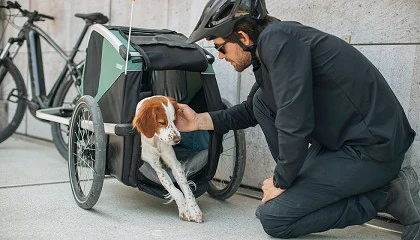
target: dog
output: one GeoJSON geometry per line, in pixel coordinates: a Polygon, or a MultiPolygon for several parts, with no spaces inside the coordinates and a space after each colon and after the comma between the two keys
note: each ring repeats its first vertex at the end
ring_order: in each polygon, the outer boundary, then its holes
{"type": "Polygon", "coordinates": [[[181,142],[181,135],[174,123],[178,107],[177,102],[172,98],[158,95],[143,99],[137,104],[136,111],[132,124],[135,129],[140,133],[141,137],[142,148],[141,152],[142,160],[148,163],[155,171],[163,187],[170,193],[165,197],[173,199],[177,204],[180,218],[187,221],[193,221],[199,223],[203,222],[203,215],[190,188],[185,172],[181,164],[177,159],[174,150],[172,146],[181,142]],[[171,169],[172,173],[182,192],[174,185],[170,177],[164,168],[165,165],[171,169]]]}

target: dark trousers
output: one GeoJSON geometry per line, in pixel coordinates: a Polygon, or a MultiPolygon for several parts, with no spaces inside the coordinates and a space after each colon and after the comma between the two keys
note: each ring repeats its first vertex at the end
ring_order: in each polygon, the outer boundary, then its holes
{"type": "MultiPolygon", "coordinates": [[[[331,151],[321,145],[313,144],[310,148],[304,164],[300,172],[290,188],[280,195],[266,203],[261,209],[260,220],[265,231],[271,236],[283,238],[289,238],[324,231],[335,228],[342,228],[352,225],[362,224],[376,217],[377,213],[373,203],[385,201],[385,195],[375,194],[370,194],[396,177],[401,166],[403,159],[385,162],[376,161],[346,145],[338,151],[331,151]]],[[[275,160],[278,155],[278,141],[277,130],[274,124],[275,114],[263,103],[260,89],[254,96],[254,113],[265,136],[270,150],[275,160]]]]}

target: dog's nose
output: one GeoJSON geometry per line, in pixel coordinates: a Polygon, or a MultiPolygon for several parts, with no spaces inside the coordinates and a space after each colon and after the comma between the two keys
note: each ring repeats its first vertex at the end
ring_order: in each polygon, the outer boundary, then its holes
{"type": "Polygon", "coordinates": [[[174,135],[173,140],[177,145],[181,140],[181,137],[177,136],[175,136],[174,135]]]}

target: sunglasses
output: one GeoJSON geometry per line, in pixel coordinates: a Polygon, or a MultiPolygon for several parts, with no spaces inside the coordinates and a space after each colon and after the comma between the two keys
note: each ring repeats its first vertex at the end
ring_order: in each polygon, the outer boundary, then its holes
{"type": "Polygon", "coordinates": [[[218,46],[219,45],[216,45],[214,46],[216,50],[223,54],[227,54],[226,53],[224,46],[228,43],[228,40],[225,40],[222,44],[218,46]]]}

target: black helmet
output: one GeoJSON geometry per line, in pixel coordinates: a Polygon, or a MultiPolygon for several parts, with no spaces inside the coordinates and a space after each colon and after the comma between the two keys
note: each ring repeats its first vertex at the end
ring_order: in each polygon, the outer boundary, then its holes
{"type": "Polygon", "coordinates": [[[186,42],[192,43],[204,38],[212,39],[218,37],[227,37],[232,33],[237,21],[245,17],[249,17],[255,20],[262,20],[268,13],[266,9],[264,0],[210,0],[205,7],[201,16],[194,30],[186,42]]]}

